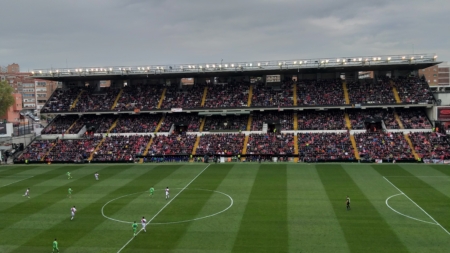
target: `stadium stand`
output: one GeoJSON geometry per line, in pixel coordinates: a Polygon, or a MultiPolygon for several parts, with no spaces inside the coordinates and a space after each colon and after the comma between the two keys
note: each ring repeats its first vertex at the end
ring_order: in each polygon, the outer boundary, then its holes
{"type": "Polygon", "coordinates": [[[389,161],[396,160],[409,160],[413,161],[414,157],[412,153],[409,145],[403,135],[403,133],[386,133],[379,132],[375,133],[361,133],[355,134],[355,138],[360,155],[362,159],[369,160],[381,159],[389,161]]]}
{"type": "Polygon", "coordinates": [[[169,114],[165,117],[160,129],[159,132],[169,132],[173,124],[178,124],[176,123],[182,124],[187,127],[187,131],[190,132],[195,132],[199,131],[200,127],[200,118],[198,115],[184,114],[180,114],[176,113],[178,114],[169,114]]]}
{"type": "Polygon", "coordinates": [[[94,154],[92,162],[134,162],[135,156],[143,154],[147,144],[150,141],[151,137],[150,135],[133,135],[129,136],[112,136],[106,137],[101,146],[94,154]]]}
{"type": "Polygon", "coordinates": [[[204,108],[232,108],[247,107],[248,96],[249,90],[249,84],[242,82],[234,82],[229,84],[219,84],[208,87],[207,98],[206,97],[204,108]]]}
{"type": "Polygon", "coordinates": [[[196,154],[199,155],[209,154],[218,155],[220,154],[225,155],[237,155],[242,153],[245,135],[243,134],[216,134],[214,135],[210,134],[201,136],[199,144],[196,150],[196,154]]]}
{"type": "Polygon", "coordinates": [[[78,115],[72,115],[62,116],[58,115],[53,121],[42,130],[41,134],[64,134],[72,125],[75,121],[79,118],[78,115]]]}
{"type": "Polygon", "coordinates": [[[60,139],[56,141],[55,145],[48,155],[46,156],[45,160],[53,162],[68,162],[66,161],[74,162],[78,162],[88,158],[98,144],[103,137],[95,136],[94,137],[85,139],[63,140],[60,139]]]}
{"type": "Polygon", "coordinates": [[[344,111],[338,110],[332,110],[330,111],[301,111],[297,112],[298,130],[346,130],[344,115],[344,111]]]}
{"type": "Polygon", "coordinates": [[[247,125],[248,121],[248,115],[230,115],[224,116],[218,115],[215,115],[211,116],[207,116],[206,119],[203,131],[242,131],[246,130],[247,125]]]}
{"type": "MultiPolygon", "coordinates": [[[[111,133],[151,133],[155,132],[157,126],[161,118],[161,115],[151,114],[140,114],[136,115],[121,115],[118,120],[116,127],[111,130],[111,133]]],[[[106,124],[101,128],[103,132],[101,133],[106,133],[108,125],[106,124]]]]}
{"type": "Polygon", "coordinates": [[[416,77],[408,77],[406,78],[400,78],[394,79],[395,85],[398,91],[399,96],[402,102],[402,103],[413,104],[430,104],[435,100],[431,92],[428,84],[425,79],[416,77]]]}
{"type": "Polygon", "coordinates": [[[42,109],[43,114],[44,113],[53,112],[66,112],[70,111],[70,109],[73,103],[81,91],[81,89],[75,88],[63,89],[65,90],[57,88],[54,92],[51,97],[46,103],[42,109]]]}
{"type": "Polygon", "coordinates": [[[326,106],[335,105],[345,105],[344,93],[341,80],[337,79],[338,80],[302,80],[298,81],[297,88],[297,106],[303,106],[322,105],[326,106]]]}
{"type": "Polygon", "coordinates": [[[287,82],[283,82],[281,85],[267,86],[264,84],[259,83],[254,85],[252,100],[251,107],[275,107],[279,106],[282,107],[293,106],[293,84],[292,80],[287,82]]]}
{"type": "Polygon", "coordinates": [[[114,110],[119,111],[133,111],[134,109],[138,109],[142,111],[148,110],[152,110],[157,109],[158,104],[162,94],[163,86],[148,85],[142,84],[131,85],[123,88],[123,92],[118,100],[117,104],[114,110]]]}
{"type": "Polygon", "coordinates": [[[425,112],[423,110],[413,109],[398,109],[396,111],[405,129],[431,129],[432,127],[430,122],[427,117],[425,112]]]}
{"type": "Polygon", "coordinates": [[[263,129],[263,125],[264,123],[269,124],[275,124],[275,125],[279,124],[281,125],[281,129],[277,129],[278,133],[281,130],[293,130],[293,113],[291,112],[254,112],[252,118],[252,125],[251,130],[254,131],[260,131],[263,129]]]}
{"type": "Polygon", "coordinates": [[[350,136],[347,132],[345,133],[298,133],[299,160],[305,162],[336,161],[355,160],[354,150],[350,141],[350,136]]]}
{"type": "Polygon", "coordinates": [[[108,87],[102,88],[97,92],[91,91],[83,92],[80,97],[77,104],[75,106],[72,111],[81,112],[92,112],[111,111],[111,108],[120,91],[121,90],[117,88],[113,88],[108,87]]]}
{"type": "Polygon", "coordinates": [[[356,130],[366,129],[366,120],[372,120],[379,119],[384,121],[386,128],[391,129],[397,129],[399,128],[398,124],[395,119],[393,112],[391,110],[381,109],[377,109],[371,108],[373,109],[357,110],[347,110],[351,123],[352,129],[358,129],[356,130]]]}
{"type": "Polygon", "coordinates": [[[53,147],[54,141],[55,140],[36,140],[26,147],[21,155],[15,160],[19,162],[24,162],[27,160],[31,162],[36,162],[41,161],[41,159],[45,157],[46,153],[53,147]]]}
{"type": "Polygon", "coordinates": [[[183,89],[179,89],[178,87],[168,87],[160,109],[183,108],[201,108],[201,102],[204,91],[205,85],[195,84],[190,87],[183,87],[183,89]]]}
{"type": "Polygon", "coordinates": [[[450,159],[450,144],[446,136],[442,134],[433,132],[416,132],[408,134],[414,146],[416,153],[423,159],[440,159],[438,160],[450,159]]]}
{"type": "Polygon", "coordinates": [[[396,103],[391,84],[389,79],[383,79],[379,78],[381,79],[377,82],[367,81],[369,82],[360,81],[347,83],[348,91],[351,104],[394,104],[396,103]]]}
{"type": "Polygon", "coordinates": [[[193,149],[194,144],[196,140],[196,135],[187,135],[183,134],[181,135],[171,135],[167,136],[163,135],[159,135],[155,137],[147,155],[190,155],[193,149]]]}
{"type": "Polygon", "coordinates": [[[247,146],[247,154],[270,155],[290,155],[294,154],[294,134],[288,134],[266,133],[264,134],[250,134],[247,146]]]}

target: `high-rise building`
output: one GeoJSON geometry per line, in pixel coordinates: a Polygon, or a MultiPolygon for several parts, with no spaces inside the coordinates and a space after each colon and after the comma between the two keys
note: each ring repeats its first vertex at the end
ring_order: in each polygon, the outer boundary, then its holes
{"type": "Polygon", "coordinates": [[[424,76],[430,86],[449,86],[450,84],[450,75],[449,73],[450,67],[448,64],[444,63],[445,64],[441,64],[427,68],[419,70],[419,74],[420,76],[424,76]]]}

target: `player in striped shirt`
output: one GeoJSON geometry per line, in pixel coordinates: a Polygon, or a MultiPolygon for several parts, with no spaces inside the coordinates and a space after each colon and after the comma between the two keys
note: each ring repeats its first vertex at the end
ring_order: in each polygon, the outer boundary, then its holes
{"type": "Polygon", "coordinates": [[[73,220],[76,212],[77,211],[74,205],[71,209],[71,220],[73,220]]]}
{"type": "Polygon", "coordinates": [[[146,221],[145,217],[142,217],[141,222],[143,228],[142,228],[144,231],[145,233],[146,231],[147,219],[146,221]]]}

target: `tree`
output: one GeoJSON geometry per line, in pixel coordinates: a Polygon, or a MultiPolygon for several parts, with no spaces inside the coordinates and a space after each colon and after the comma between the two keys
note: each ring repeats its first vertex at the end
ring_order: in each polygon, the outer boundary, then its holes
{"type": "Polygon", "coordinates": [[[15,102],[14,96],[12,95],[13,91],[13,89],[9,84],[7,81],[0,81],[0,117],[1,117],[6,114],[7,111],[15,102]]]}

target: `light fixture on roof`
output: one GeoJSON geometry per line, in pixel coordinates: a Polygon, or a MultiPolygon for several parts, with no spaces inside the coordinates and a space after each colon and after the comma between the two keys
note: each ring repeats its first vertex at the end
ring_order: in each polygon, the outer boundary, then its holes
{"type": "Polygon", "coordinates": [[[208,65],[207,63],[206,68],[209,68],[209,64],[208,65]]]}
{"type": "Polygon", "coordinates": [[[212,66],[214,69],[216,67],[214,63],[212,66]]]}
{"type": "Polygon", "coordinates": [[[297,61],[294,61],[294,65],[297,64],[297,61]]]}
{"type": "Polygon", "coordinates": [[[381,59],[381,57],[377,57],[379,58],[376,60],[380,61],[381,59]]]}
{"type": "Polygon", "coordinates": [[[328,63],[330,61],[328,59],[324,62],[328,63]]]}
{"type": "Polygon", "coordinates": [[[437,59],[439,57],[436,55],[432,58],[437,59]]]}
{"type": "Polygon", "coordinates": [[[424,56],[419,57],[422,59],[423,57],[424,56]]]}
{"type": "Polygon", "coordinates": [[[337,59],[336,62],[340,62],[340,59],[337,59]]]}
{"type": "Polygon", "coordinates": [[[257,64],[259,68],[261,65],[260,63],[257,64]]]}
{"type": "Polygon", "coordinates": [[[234,64],[231,64],[231,67],[234,67],[234,64]]]}
{"type": "Polygon", "coordinates": [[[391,57],[388,57],[387,60],[390,61],[391,59],[391,57]]]}
{"type": "Polygon", "coordinates": [[[123,69],[119,68],[120,71],[123,69]]]}
{"type": "Polygon", "coordinates": [[[228,64],[225,64],[225,68],[228,68],[228,64]]]}
{"type": "Polygon", "coordinates": [[[321,63],[322,64],[325,62],[322,60],[321,63]]]}
{"type": "Polygon", "coordinates": [[[32,75],[34,75],[36,73],[33,71],[31,71],[32,75]]]}
{"type": "Polygon", "coordinates": [[[250,63],[249,66],[252,67],[252,63],[250,63]]]}
{"type": "Polygon", "coordinates": [[[299,63],[300,65],[303,64],[303,61],[300,61],[299,63]]]}
{"type": "Polygon", "coordinates": [[[376,61],[377,59],[377,57],[373,57],[373,61],[376,61]]]}
{"type": "Polygon", "coordinates": [[[359,58],[359,61],[362,61],[362,58],[359,58]]]}
{"type": "Polygon", "coordinates": [[[414,57],[409,58],[412,60],[414,60],[414,57]]]}
{"type": "Polygon", "coordinates": [[[222,65],[220,63],[219,68],[222,68],[222,65]]]}
{"type": "Polygon", "coordinates": [[[112,71],[112,68],[109,68],[109,71],[112,71]]]}
{"type": "Polygon", "coordinates": [[[42,74],[42,71],[39,71],[40,74],[42,74]]]}
{"type": "Polygon", "coordinates": [[[402,56],[403,61],[406,57],[404,56],[402,56]]]}
{"type": "Polygon", "coordinates": [[[282,63],[280,61],[278,65],[281,66],[282,63]]]}

